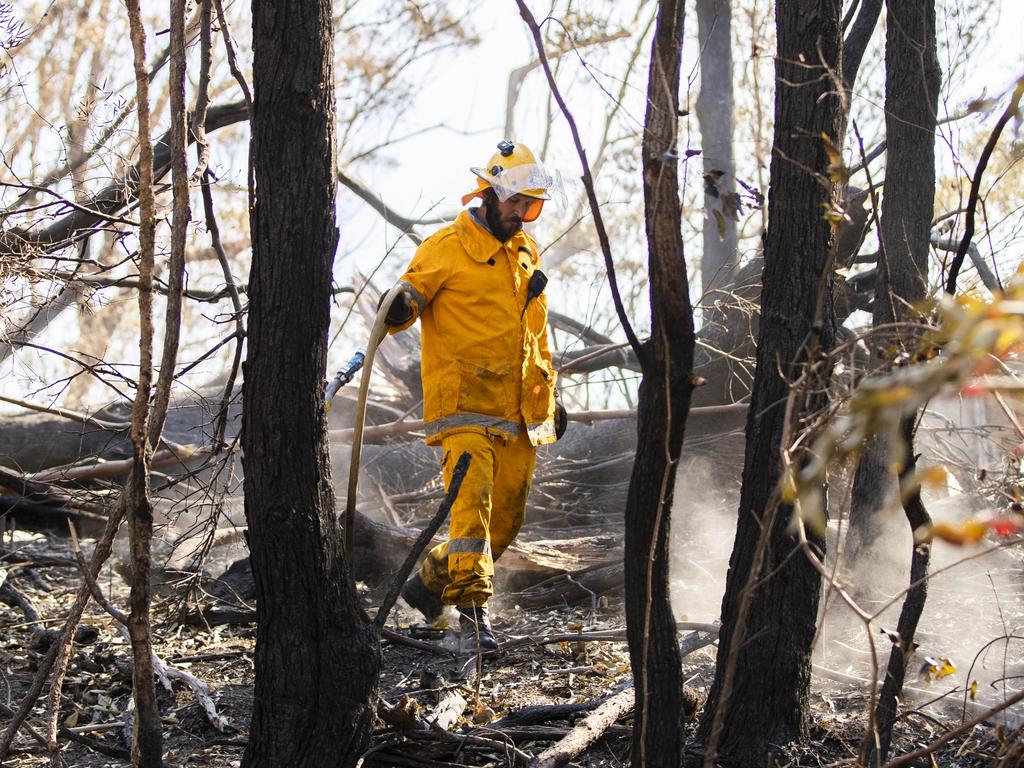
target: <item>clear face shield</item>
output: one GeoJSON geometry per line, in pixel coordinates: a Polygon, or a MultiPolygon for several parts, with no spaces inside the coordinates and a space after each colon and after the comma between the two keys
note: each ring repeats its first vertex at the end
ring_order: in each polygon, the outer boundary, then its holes
{"type": "Polygon", "coordinates": [[[471,168],[472,172],[491,186],[498,198],[503,202],[516,195],[524,195],[542,200],[551,200],[564,209],[566,202],[565,185],[560,173],[549,169],[542,164],[537,162],[521,164],[505,170],[497,167],[492,169],[478,168],[471,168]],[[497,174],[492,174],[490,170],[498,170],[497,174]]]}

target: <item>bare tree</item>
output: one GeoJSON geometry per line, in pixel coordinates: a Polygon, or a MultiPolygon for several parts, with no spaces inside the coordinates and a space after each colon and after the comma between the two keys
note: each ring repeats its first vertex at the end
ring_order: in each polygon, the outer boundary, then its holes
{"type": "Polygon", "coordinates": [[[153,342],[152,291],[154,263],[155,202],[153,187],[153,152],[149,137],[150,118],[146,56],[146,37],[138,3],[128,3],[134,54],[140,142],[139,179],[140,213],[140,247],[139,262],[140,288],[138,296],[140,323],[140,365],[132,416],[131,436],[134,450],[134,459],[125,494],[131,533],[132,581],[128,625],[133,657],[133,696],[136,707],[132,752],[134,765],[156,768],[162,764],[162,734],[155,692],[152,659],[149,588],[153,515],[150,488],[151,435],[159,437],[161,419],[151,424],[149,409],[152,381],[153,342]]]}
{"type": "MultiPolygon", "coordinates": [[[[885,193],[882,201],[879,261],[872,323],[876,328],[902,321],[915,321],[916,308],[927,294],[935,177],[935,139],[941,74],[936,52],[935,0],[887,0],[885,109],[887,152],[885,193]]],[[[900,482],[912,476],[916,465],[914,441],[917,413],[904,416],[898,434],[880,435],[869,442],[859,462],[853,487],[850,530],[863,547],[870,546],[879,529],[880,501],[896,497],[896,475],[891,466],[898,456],[900,482]]],[[[929,548],[915,545],[911,549],[910,586],[898,621],[897,632],[875,714],[877,733],[867,736],[864,765],[887,760],[896,710],[914,640],[914,634],[926,600],[929,548]]],[[[915,534],[931,523],[919,490],[902,501],[907,520],[915,534]]],[[[882,344],[900,357],[914,355],[921,335],[908,328],[882,344]]],[[[892,352],[879,354],[874,355],[886,368],[894,361],[892,352]]]]}
{"type": "Polygon", "coordinates": [[[682,447],[690,401],[695,338],[682,236],[679,197],[678,135],[679,87],[685,12],[684,0],[663,0],[659,4],[651,56],[642,157],[652,324],[651,338],[644,344],[637,424],[638,441],[625,512],[625,567],[627,630],[636,691],[636,710],[632,755],[635,766],[679,766],[681,756],[680,720],[682,709],[681,662],[668,586],[670,523],[677,466],[682,447]]]}
{"type": "MultiPolygon", "coordinates": [[[[825,403],[829,368],[825,356],[833,343],[834,325],[831,297],[832,228],[821,213],[834,205],[828,153],[841,128],[841,96],[837,83],[841,53],[841,0],[815,3],[809,14],[802,3],[779,2],[776,6],[777,35],[775,125],[756,370],[746,430],[746,449],[737,532],[722,605],[722,626],[715,678],[699,729],[709,766],[717,755],[742,765],[763,764],[767,755],[785,743],[805,736],[813,636],[820,588],[820,575],[801,553],[788,529],[793,507],[778,496],[783,453],[799,466],[800,455],[790,455],[792,437],[825,403]]],[[[823,535],[813,542],[823,548],[823,535]]]]}
{"type": "Polygon", "coordinates": [[[252,213],[253,257],[249,283],[250,305],[242,441],[245,458],[245,505],[251,561],[256,585],[258,623],[255,659],[255,699],[245,766],[354,766],[372,729],[380,654],[377,633],[365,622],[344,557],[341,531],[336,518],[326,434],[324,387],[332,262],[339,235],[335,224],[334,97],[330,0],[305,0],[283,6],[272,0],[257,0],[253,6],[254,65],[253,166],[255,173],[255,207],[252,213]]]}

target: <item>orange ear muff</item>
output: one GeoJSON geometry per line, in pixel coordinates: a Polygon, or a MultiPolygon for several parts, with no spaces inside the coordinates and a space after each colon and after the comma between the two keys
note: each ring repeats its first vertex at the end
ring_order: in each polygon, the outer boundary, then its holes
{"type": "Polygon", "coordinates": [[[539,199],[534,199],[527,208],[522,220],[525,222],[533,222],[540,216],[543,207],[544,201],[539,199]]]}

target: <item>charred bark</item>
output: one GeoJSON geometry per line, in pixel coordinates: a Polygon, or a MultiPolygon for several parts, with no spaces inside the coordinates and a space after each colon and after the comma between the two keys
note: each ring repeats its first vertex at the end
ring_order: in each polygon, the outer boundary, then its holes
{"type": "Polygon", "coordinates": [[[799,551],[795,537],[788,533],[792,506],[781,503],[775,491],[781,474],[780,455],[787,429],[799,429],[800,421],[825,404],[822,382],[829,372],[822,354],[832,347],[834,333],[830,258],[831,230],[820,213],[835,193],[826,171],[828,164],[822,134],[835,141],[841,130],[841,99],[832,76],[841,68],[840,0],[789,2],[776,5],[777,31],[775,126],[756,371],[746,430],[746,452],[737,531],[722,606],[722,626],[715,678],[699,730],[709,764],[716,752],[726,763],[744,766],[762,765],[775,748],[805,736],[813,638],[820,586],[819,574],[799,551]],[[808,362],[818,367],[793,404],[792,421],[787,424],[786,413],[792,383],[805,373],[808,362]]]}
{"type": "MultiPolygon", "coordinates": [[[[934,0],[899,0],[889,3],[886,51],[886,123],[887,157],[885,194],[882,201],[879,266],[876,277],[873,323],[874,327],[912,318],[912,306],[926,297],[931,225],[935,187],[935,141],[937,101],[941,78],[935,45],[935,19],[934,0]]],[[[860,460],[853,484],[846,556],[855,565],[885,529],[881,514],[895,494],[896,477],[891,467],[889,437],[881,435],[869,442],[860,460]]],[[[918,335],[897,333],[881,340],[872,356],[874,367],[885,369],[893,358],[892,349],[912,350],[918,335]]]]}
{"type": "Polygon", "coordinates": [[[332,264],[338,237],[334,216],[335,196],[331,6],[330,0],[307,0],[285,4],[267,0],[255,0],[253,7],[254,71],[253,155],[255,202],[252,214],[253,258],[249,281],[250,312],[243,412],[244,487],[251,557],[256,584],[258,622],[255,659],[255,697],[249,741],[242,764],[249,766],[353,766],[365,747],[372,724],[380,659],[378,638],[363,619],[343,554],[341,531],[335,519],[326,436],[324,389],[332,264]]]}
{"type": "MultiPolygon", "coordinates": [[[[886,50],[886,125],[887,155],[886,186],[882,205],[880,257],[873,317],[874,326],[914,319],[912,307],[926,297],[931,227],[936,180],[934,148],[941,72],[936,53],[936,21],[934,0],[888,0],[886,50]]],[[[851,508],[850,531],[858,545],[847,549],[854,558],[867,548],[881,527],[880,515],[889,492],[895,493],[896,479],[890,461],[889,439],[900,440],[903,458],[899,481],[912,476],[915,464],[914,437],[916,414],[905,416],[898,435],[881,435],[867,446],[855,478],[851,508]]],[[[898,621],[899,642],[892,649],[875,713],[877,740],[869,739],[863,756],[865,766],[886,761],[916,627],[926,602],[929,550],[926,544],[912,548],[910,586],[898,621]]],[[[930,524],[930,518],[917,491],[902,504],[912,532],[930,524]]],[[[912,351],[919,338],[915,332],[899,333],[890,346],[912,351]]],[[[884,369],[891,364],[891,357],[880,360],[884,369]]]]}
{"type": "Polygon", "coordinates": [[[662,0],[659,5],[651,59],[642,154],[646,229],[648,240],[652,334],[643,351],[637,427],[638,444],[625,511],[625,578],[628,639],[636,692],[636,709],[632,755],[633,765],[678,767],[682,752],[680,721],[682,709],[681,660],[668,588],[670,519],[676,471],[690,403],[694,346],[693,320],[682,240],[678,182],[678,97],[685,10],[684,0],[662,0]]]}
{"type": "MultiPolygon", "coordinates": [[[[842,82],[848,100],[855,85],[860,66],[868,45],[877,25],[884,0],[863,0],[856,16],[844,41],[842,63],[842,82]]],[[[849,102],[846,109],[849,110],[849,102]]]]}
{"type": "MultiPolygon", "coordinates": [[[[887,761],[892,737],[892,731],[897,715],[897,707],[905,679],[907,667],[915,647],[914,636],[927,599],[927,579],[930,560],[930,544],[914,544],[912,549],[909,587],[897,624],[898,640],[891,650],[885,677],[874,714],[875,724],[874,732],[867,735],[862,764],[866,766],[879,766],[887,761]]],[[[905,516],[917,542],[917,530],[930,526],[931,519],[923,502],[919,487],[904,503],[905,516]]],[[[904,418],[901,428],[901,436],[909,450],[913,450],[915,415],[904,418]]],[[[901,479],[912,477],[916,467],[916,458],[912,453],[900,474],[901,479]]]]}

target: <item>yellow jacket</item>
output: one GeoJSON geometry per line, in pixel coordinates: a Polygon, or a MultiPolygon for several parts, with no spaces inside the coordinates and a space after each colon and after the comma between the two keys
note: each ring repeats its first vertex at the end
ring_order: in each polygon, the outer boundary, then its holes
{"type": "Polygon", "coordinates": [[[422,375],[427,443],[437,445],[444,436],[458,432],[498,433],[514,438],[525,424],[532,445],[554,443],[555,379],[548,343],[546,296],[542,293],[525,307],[529,277],[540,267],[537,244],[521,230],[503,245],[464,209],[454,223],[439,230],[422,243],[400,281],[414,297],[413,318],[391,332],[407,329],[418,316],[422,322],[422,375]]]}

